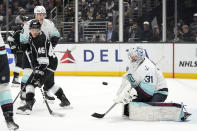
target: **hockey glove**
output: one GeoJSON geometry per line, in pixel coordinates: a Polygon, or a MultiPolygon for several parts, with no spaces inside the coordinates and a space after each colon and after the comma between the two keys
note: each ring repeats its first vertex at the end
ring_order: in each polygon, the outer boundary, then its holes
{"type": "Polygon", "coordinates": [[[35,87],[40,87],[41,79],[44,75],[44,71],[39,70],[35,70],[34,78],[33,79],[33,83],[35,87]]]}
{"type": "Polygon", "coordinates": [[[16,54],[18,50],[16,46],[17,45],[12,45],[11,47],[10,45],[11,52],[12,54],[16,54]]]}
{"type": "Polygon", "coordinates": [[[28,51],[30,50],[30,46],[29,43],[20,43],[20,47],[23,52],[28,51]]]}
{"type": "Polygon", "coordinates": [[[60,38],[60,37],[55,36],[50,39],[50,40],[52,44],[53,47],[56,47],[57,44],[60,38]]]}
{"type": "Polygon", "coordinates": [[[130,87],[131,88],[127,88],[127,90],[125,87],[125,91],[124,89],[118,96],[117,95],[115,100],[113,100],[117,103],[120,103],[127,104],[132,101],[132,100],[137,98],[137,93],[135,89],[130,87]]]}

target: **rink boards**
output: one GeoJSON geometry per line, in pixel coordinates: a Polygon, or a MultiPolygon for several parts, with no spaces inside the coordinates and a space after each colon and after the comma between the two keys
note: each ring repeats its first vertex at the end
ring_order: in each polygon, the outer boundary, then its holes
{"type": "MultiPolygon", "coordinates": [[[[131,43],[124,43],[104,44],[106,43],[100,44],[94,44],[96,43],[86,44],[81,43],[79,44],[60,44],[55,48],[55,52],[59,60],[59,64],[55,75],[62,76],[120,76],[124,74],[126,70],[126,68],[129,63],[127,54],[128,50],[132,45],[131,43]]],[[[162,43],[158,44],[154,43],[148,44],[141,44],[146,50],[150,59],[154,61],[162,71],[165,77],[170,78],[174,77],[177,78],[192,78],[197,79],[197,44],[188,44],[184,43],[180,44],[162,43]]],[[[14,65],[14,59],[12,62],[13,54],[8,54],[10,62],[11,71],[13,71],[14,65]]]]}

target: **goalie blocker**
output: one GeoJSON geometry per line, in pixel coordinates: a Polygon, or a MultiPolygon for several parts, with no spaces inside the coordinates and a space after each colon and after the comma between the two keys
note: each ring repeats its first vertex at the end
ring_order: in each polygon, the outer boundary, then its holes
{"type": "Polygon", "coordinates": [[[129,119],[139,121],[185,121],[191,114],[186,111],[183,104],[172,103],[154,102],[130,102],[129,105],[129,119]]]}

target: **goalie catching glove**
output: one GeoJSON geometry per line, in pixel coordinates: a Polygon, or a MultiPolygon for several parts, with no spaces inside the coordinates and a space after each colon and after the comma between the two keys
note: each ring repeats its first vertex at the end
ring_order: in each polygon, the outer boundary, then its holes
{"type": "Polygon", "coordinates": [[[123,77],[122,83],[116,95],[116,98],[114,100],[115,103],[120,103],[127,104],[134,99],[138,98],[137,97],[137,93],[136,90],[132,87],[130,83],[127,79],[123,77]]]}

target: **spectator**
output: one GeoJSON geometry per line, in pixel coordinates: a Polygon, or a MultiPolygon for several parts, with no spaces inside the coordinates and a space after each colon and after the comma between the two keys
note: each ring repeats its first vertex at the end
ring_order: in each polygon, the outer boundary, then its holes
{"type": "Polygon", "coordinates": [[[110,12],[111,12],[114,6],[114,1],[110,0],[107,0],[106,5],[106,9],[110,12]]]}
{"type": "Polygon", "coordinates": [[[113,15],[113,10],[115,3],[114,5],[114,1],[110,0],[108,0],[106,3],[106,9],[108,13],[108,17],[111,22],[113,18],[112,19],[113,15]]]}
{"type": "Polygon", "coordinates": [[[125,23],[124,32],[124,41],[127,42],[128,42],[129,37],[130,39],[130,34],[128,33],[131,33],[132,27],[134,22],[133,19],[130,18],[128,23],[125,23]]]}
{"type": "Polygon", "coordinates": [[[18,2],[14,2],[12,6],[13,13],[14,15],[18,15],[19,11],[19,9],[18,2]]]}
{"type": "Polygon", "coordinates": [[[91,42],[104,42],[105,40],[104,36],[102,35],[104,34],[99,34],[99,32],[96,34],[94,34],[92,39],[91,42]]]}
{"type": "Polygon", "coordinates": [[[1,5],[0,3],[0,16],[5,16],[6,15],[5,10],[2,3],[1,5]]]}
{"type": "Polygon", "coordinates": [[[137,23],[133,23],[132,27],[129,32],[128,35],[129,33],[129,38],[128,42],[137,42],[141,41],[141,29],[139,28],[137,23]]]}
{"type": "Polygon", "coordinates": [[[75,24],[72,24],[71,30],[68,34],[67,38],[67,42],[75,42],[75,24]]]}
{"type": "Polygon", "coordinates": [[[93,5],[94,7],[92,16],[94,21],[95,20],[99,18],[97,17],[100,9],[99,2],[98,0],[94,0],[93,5]]]}
{"type": "Polygon", "coordinates": [[[112,22],[108,22],[108,31],[106,33],[106,42],[116,42],[120,39],[118,37],[118,33],[115,29],[114,31],[113,28],[112,22]]]}
{"type": "Polygon", "coordinates": [[[187,26],[186,24],[182,26],[181,38],[180,39],[184,42],[194,42],[195,41],[195,37],[189,30],[188,24],[187,26]]]}
{"type": "Polygon", "coordinates": [[[18,0],[18,3],[20,3],[20,7],[25,8],[26,8],[26,4],[29,2],[26,0],[18,0]]]}
{"type": "Polygon", "coordinates": [[[104,20],[108,20],[107,11],[105,7],[105,4],[102,4],[101,6],[101,10],[99,10],[99,15],[101,20],[106,21],[104,20]]]}
{"type": "Polygon", "coordinates": [[[25,17],[25,11],[22,7],[21,9],[20,7],[19,14],[16,18],[15,20],[15,24],[22,24],[23,23],[22,18],[24,15],[25,17]]]}
{"type": "Polygon", "coordinates": [[[88,7],[87,4],[89,3],[86,3],[86,0],[82,0],[81,11],[81,17],[83,18],[80,18],[84,21],[86,21],[88,18],[88,14],[87,16],[88,11],[88,7]]]}
{"type": "Polygon", "coordinates": [[[193,23],[190,24],[190,27],[191,33],[197,37],[197,13],[194,13],[193,16],[193,23]]]}
{"type": "Polygon", "coordinates": [[[147,21],[146,20],[143,24],[143,30],[141,35],[141,39],[142,41],[146,41],[147,42],[152,40],[153,34],[150,28],[149,22],[147,21]]]}
{"type": "Polygon", "coordinates": [[[29,2],[26,6],[28,12],[33,12],[34,10],[34,6],[35,8],[33,1],[29,1],[29,2]]]}
{"type": "Polygon", "coordinates": [[[168,42],[179,42],[180,40],[181,35],[180,32],[181,32],[179,28],[176,29],[174,26],[172,33],[170,30],[167,34],[168,42]],[[174,37],[177,35],[177,38],[174,37]]]}
{"type": "Polygon", "coordinates": [[[158,42],[162,39],[161,38],[160,32],[158,26],[154,26],[153,29],[153,34],[152,41],[154,42],[158,42]]]}

